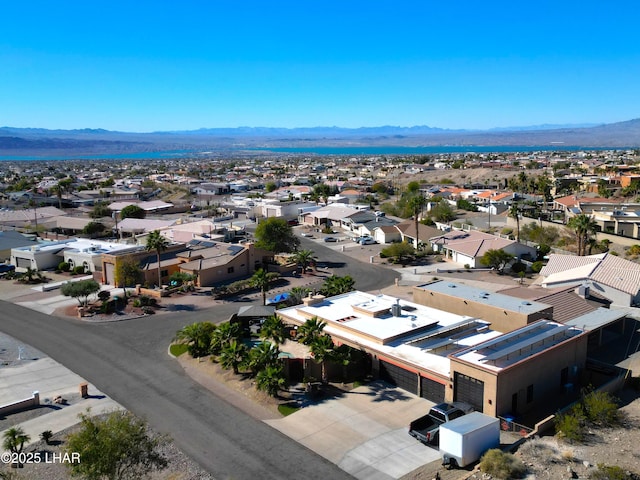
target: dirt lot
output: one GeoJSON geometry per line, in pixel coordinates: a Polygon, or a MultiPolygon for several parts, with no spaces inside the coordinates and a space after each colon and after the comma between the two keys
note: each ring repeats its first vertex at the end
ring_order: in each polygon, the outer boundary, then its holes
{"type": "MultiPolygon", "coordinates": [[[[619,428],[594,429],[590,431],[587,440],[584,444],[573,444],[562,441],[552,435],[525,441],[515,452],[516,457],[520,459],[527,468],[526,480],[580,478],[587,479],[599,464],[619,467],[626,471],[640,476],[640,400],[640,392],[630,389],[626,389],[618,394],[622,406],[620,410],[624,419],[619,428]]],[[[440,475],[441,480],[455,480],[488,479],[477,469],[450,471],[444,469],[437,461],[406,475],[402,480],[430,480],[436,477],[436,473],[440,475]]]]}

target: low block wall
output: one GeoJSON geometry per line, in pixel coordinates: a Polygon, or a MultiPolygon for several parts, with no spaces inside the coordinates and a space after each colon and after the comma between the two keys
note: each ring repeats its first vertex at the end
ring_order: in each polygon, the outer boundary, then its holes
{"type": "Polygon", "coordinates": [[[0,416],[6,415],[31,408],[39,406],[39,392],[34,392],[32,397],[22,400],[8,404],[0,406],[0,416]]]}

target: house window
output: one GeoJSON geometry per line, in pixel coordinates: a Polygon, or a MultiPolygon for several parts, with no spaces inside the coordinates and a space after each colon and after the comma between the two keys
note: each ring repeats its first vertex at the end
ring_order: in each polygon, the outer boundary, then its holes
{"type": "Polygon", "coordinates": [[[526,399],[527,403],[531,403],[533,400],[533,392],[534,388],[533,384],[527,387],[527,395],[526,399]]]}
{"type": "Polygon", "coordinates": [[[232,266],[230,267],[228,267],[227,272],[229,274],[234,273],[234,267],[232,266]]]}
{"type": "Polygon", "coordinates": [[[161,270],[161,277],[165,277],[168,276],[168,270],[161,270]]]}

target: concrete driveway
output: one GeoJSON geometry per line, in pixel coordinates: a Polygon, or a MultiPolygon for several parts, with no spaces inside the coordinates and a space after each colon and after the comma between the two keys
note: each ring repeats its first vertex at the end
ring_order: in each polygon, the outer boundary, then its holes
{"type": "Polygon", "coordinates": [[[408,434],[408,426],[411,421],[427,412],[433,403],[382,382],[374,383],[357,388],[341,396],[307,406],[284,418],[265,421],[269,425],[332,462],[356,478],[365,479],[395,479],[439,458],[439,452],[420,443],[408,434]]]}

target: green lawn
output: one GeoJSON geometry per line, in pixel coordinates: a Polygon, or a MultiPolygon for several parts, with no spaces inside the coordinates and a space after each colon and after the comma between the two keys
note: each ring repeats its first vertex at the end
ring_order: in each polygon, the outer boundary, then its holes
{"type": "Polygon", "coordinates": [[[188,348],[188,344],[172,344],[170,347],[170,353],[176,357],[178,357],[186,352],[188,348]]]}
{"type": "Polygon", "coordinates": [[[278,410],[283,416],[287,416],[299,410],[299,407],[288,404],[282,404],[278,405],[278,410]]]}

